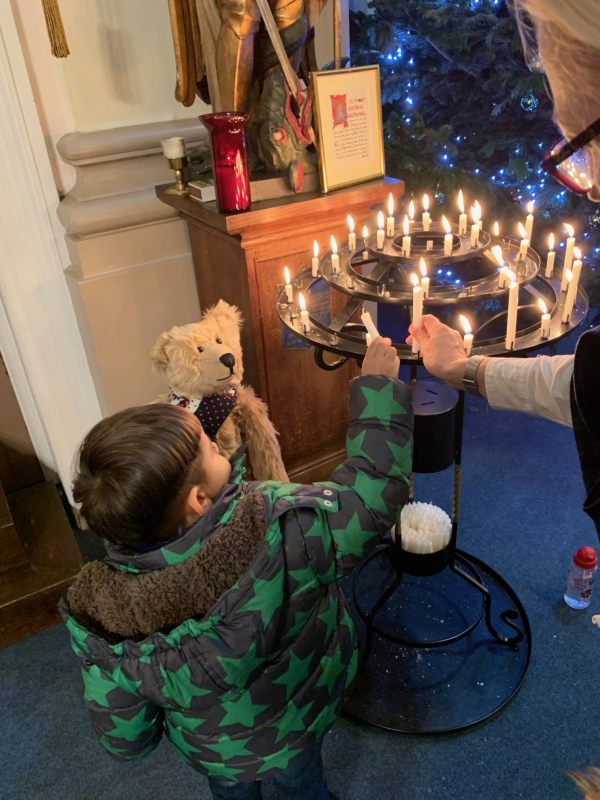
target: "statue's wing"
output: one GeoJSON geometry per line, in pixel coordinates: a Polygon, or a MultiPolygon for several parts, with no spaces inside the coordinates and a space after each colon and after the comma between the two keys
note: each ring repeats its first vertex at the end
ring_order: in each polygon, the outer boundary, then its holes
{"type": "Polygon", "coordinates": [[[175,98],[185,106],[191,106],[195,99],[198,84],[207,76],[213,107],[218,93],[218,83],[216,79],[215,50],[220,21],[215,0],[169,0],[169,11],[173,40],[176,69],[176,79],[175,98]]]}

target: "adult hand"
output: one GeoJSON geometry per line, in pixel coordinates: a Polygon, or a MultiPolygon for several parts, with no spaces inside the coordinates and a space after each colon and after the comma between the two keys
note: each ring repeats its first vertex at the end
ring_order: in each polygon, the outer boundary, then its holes
{"type": "Polygon", "coordinates": [[[435,316],[427,314],[422,317],[421,325],[416,329],[411,323],[409,330],[409,335],[406,340],[407,344],[412,345],[414,337],[418,343],[424,366],[434,376],[449,383],[457,388],[461,388],[467,359],[464,349],[462,337],[459,332],[450,328],[438,320],[435,316]]]}
{"type": "Polygon", "coordinates": [[[400,366],[400,361],[395,348],[391,346],[391,340],[388,338],[376,337],[368,347],[362,366],[362,375],[382,375],[392,378],[397,378],[400,366]]]}

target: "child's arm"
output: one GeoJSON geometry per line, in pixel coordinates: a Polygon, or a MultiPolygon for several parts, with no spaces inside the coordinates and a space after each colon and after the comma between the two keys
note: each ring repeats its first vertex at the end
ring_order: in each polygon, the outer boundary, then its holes
{"type": "Polygon", "coordinates": [[[163,725],[163,710],[133,692],[127,691],[114,681],[109,673],[102,671],[95,664],[81,668],[84,686],[84,697],[94,730],[98,736],[101,744],[112,756],[119,760],[134,760],[145,756],[152,752],[158,744],[162,735],[163,725]]]}
{"type": "Polygon", "coordinates": [[[397,374],[399,362],[389,363],[396,355],[392,348],[386,347],[384,340],[377,339],[368,350],[385,348],[383,364],[377,357],[369,363],[365,357],[362,376],[351,381],[349,401],[349,428],[346,442],[347,458],[334,471],[331,483],[320,483],[325,493],[330,492],[330,508],[325,500],[326,513],[316,520],[314,511],[302,508],[297,515],[309,559],[321,580],[334,580],[356,564],[380,536],[392,527],[400,510],[408,499],[408,479],[411,474],[413,418],[411,393],[407,385],[387,375],[397,374]]]}

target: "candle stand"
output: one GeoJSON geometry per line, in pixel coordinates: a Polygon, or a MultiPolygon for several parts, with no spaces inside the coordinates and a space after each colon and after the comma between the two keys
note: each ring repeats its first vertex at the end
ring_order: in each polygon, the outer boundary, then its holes
{"type": "Polygon", "coordinates": [[[379,331],[391,338],[405,368],[408,364],[415,416],[413,472],[437,472],[453,466],[452,530],[448,546],[432,554],[418,554],[403,550],[401,531],[379,544],[342,584],[358,628],[362,664],[343,708],[349,716],[382,728],[409,733],[439,733],[465,728],[494,714],[516,694],[525,678],[531,655],[531,633],[526,612],[510,585],[485,562],[457,547],[460,498],[464,395],[436,381],[416,377],[421,358],[405,342],[413,294],[410,278],[424,256],[429,267],[430,285],[423,309],[453,326],[460,312],[475,320],[473,354],[489,356],[525,354],[557,341],[584,321],[589,305],[586,293],[580,287],[568,322],[562,322],[566,294],[560,292],[560,278],[540,275],[540,256],[529,246],[525,258],[519,258],[520,241],[481,231],[474,247],[469,234],[459,236],[455,225],[452,230],[452,256],[444,255],[445,230],[433,223],[428,231],[412,222],[410,258],[402,255],[402,235],[386,238],[382,249],[377,249],[377,237],[367,238],[355,251],[339,247],[339,267],[332,266],[331,252],[320,257],[318,277],[306,268],[293,280],[293,300],[289,303],[283,288],[278,297],[278,315],[289,330],[313,346],[315,362],[324,370],[335,370],[351,358],[360,362],[366,353],[365,328],[358,318],[363,303],[377,303],[379,331]],[[503,262],[514,272],[519,286],[518,325],[513,349],[504,349],[508,290],[499,287],[499,266],[490,249],[497,244],[502,250],[503,262]],[[537,299],[543,299],[551,315],[548,337],[541,337],[537,299]],[[311,293],[318,291],[322,298],[323,280],[330,290],[330,313],[324,313],[322,300],[311,309],[311,293]],[[296,300],[302,290],[309,317],[301,319],[296,300]]]}

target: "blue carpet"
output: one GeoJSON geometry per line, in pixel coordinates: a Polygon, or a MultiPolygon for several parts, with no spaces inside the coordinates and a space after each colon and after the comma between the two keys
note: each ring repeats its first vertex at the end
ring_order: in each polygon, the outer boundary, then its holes
{"type": "MultiPolygon", "coordinates": [[[[489,410],[483,401],[468,398],[466,404],[459,546],[484,560],[512,585],[527,610],[533,631],[533,658],[525,683],[513,701],[491,719],[461,733],[421,737],[393,734],[340,720],[325,740],[324,759],[331,788],[345,800],[419,800],[447,797],[451,800],[573,800],[581,796],[565,772],[600,763],[600,693],[598,689],[600,630],[591,624],[591,615],[600,612],[600,586],[587,611],[571,611],[562,601],[565,576],[572,553],[582,544],[597,544],[592,522],[580,511],[583,492],[572,431],[542,420],[489,410]]],[[[149,795],[154,800],[206,800],[209,796],[205,780],[185,765],[164,741],[152,757],[134,765],[116,763],[96,745],[81,700],[80,680],[75,658],[69,653],[66,632],[59,626],[0,651],[1,711],[0,797],[4,800],[135,800],[149,795]]],[[[417,477],[417,499],[430,500],[448,509],[452,475],[444,474],[417,477]]],[[[574,340],[571,336],[560,348],[563,352],[573,348],[574,340]]],[[[273,796],[266,785],[265,800],[273,796]]]]}

